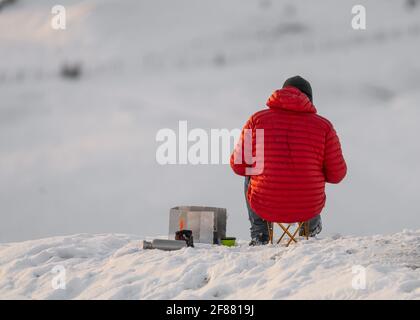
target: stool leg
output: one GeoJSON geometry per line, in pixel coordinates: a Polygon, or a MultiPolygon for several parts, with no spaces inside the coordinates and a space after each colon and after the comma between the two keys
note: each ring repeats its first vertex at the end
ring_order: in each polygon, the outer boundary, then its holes
{"type": "Polygon", "coordinates": [[[288,228],[285,228],[283,225],[279,224],[282,229],[283,229],[284,233],[288,235],[290,239],[289,240],[287,244],[286,243],[286,247],[289,246],[292,241],[297,242],[297,240],[295,238],[296,235],[298,230],[297,228],[294,232],[294,234],[291,234],[288,230],[291,225],[290,223],[288,226],[288,228]]]}
{"type": "Polygon", "coordinates": [[[297,224],[299,225],[298,226],[292,235],[289,232],[288,234],[290,238],[289,242],[287,243],[286,247],[288,247],[293,240],[296,244],[297,242],[297,240],[295,238],[298,233],[300,229],[300,227],[304,224],[301,222],[297,224]]]}
{"type": "Polygon", "coordinates": [[[283,229],[283,233],[277,242],[278,245],[284,237],[288,231],[291,225],[289,224],[286,229],[283,229]]]}
{"type": "Polygon", "coordinates": [[[267,221],[267,225],[269,234],[269,243],[272,244],[273,244],[273,223],[267,221]]]}

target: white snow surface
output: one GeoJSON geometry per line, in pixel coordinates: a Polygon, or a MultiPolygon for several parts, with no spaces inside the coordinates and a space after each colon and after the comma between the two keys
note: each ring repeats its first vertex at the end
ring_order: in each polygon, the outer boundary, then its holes
{"type": "Polygon", "coordinates": [[[7,299],[390,299],[420,299],[420,230],[414,231],[405,230],[396,234],[358,237],[345,237],[338,235],[327,238],[302,241],[287,248],[283,245],[272,245],[261,247],[249,247],[245,241],[239,241],[238,246],[232,248],[199,244],[194,248],[186,248],[178,251],[142,250],[142,237],[122,234],[80,234],[14,243],[0,244],[0,299],[7,299]],[[51,270],[57,266],[63,266],[66,271],[66,289],[53,289],[52,282],[56,275],[51,270]],[[360,265],[366,270],[366,289],[355,289],[353,285],[361,274],[360,265]]]}

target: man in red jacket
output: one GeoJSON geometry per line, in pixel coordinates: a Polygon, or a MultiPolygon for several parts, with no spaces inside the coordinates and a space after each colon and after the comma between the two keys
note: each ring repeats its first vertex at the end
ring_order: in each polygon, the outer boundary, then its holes
{"type": "Polygon", "coordinates": [[[325,204],[326,199],[325,190],[325,182],[337,184],[345,177],[347,170],[346,163],[343,157],[339,139],[330,121],[318,115],[315,107],[312,102],[312,91],[310,83],[298,75],[285,81],[282,89],[275,91],[267,101],[268,108],[252,115],[245,125],[239,140],[231,157],[231,167],[235,173],[245,177],[245,192],[251,226],[251,245],[268,244],[268,230],[267,221],[274,222],[291,223],[305,221],[309,221],[310,235],[314,236],[320,232],[322,228],[320,214],[325,204]],[[252,137],[252,162],[245,160],[249,159],[249,150],[247,155],[247,136],[252,137]],[[264,143],[258,142],[258,133],[263,128],[264,143]],[[258,161],[264,163],[259,165],[262,169],[252,173],[251,169],[255,168],[258,161]],[[257,146],[263,145],[263,151],[259,157],[257,146]]]}

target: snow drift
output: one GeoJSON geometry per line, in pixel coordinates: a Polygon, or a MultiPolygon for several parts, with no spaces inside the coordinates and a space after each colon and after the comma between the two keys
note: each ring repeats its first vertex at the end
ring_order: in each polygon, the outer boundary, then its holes
{"type": "Polygon", "coordinates": [[[248,247],[246,241],[240,241],[238,246],[231,248],[198,244],[197,248],[187,248],[172,252],[165,252],[157,250],[142,250],[142,238],[130,235],[112,234],[91,235],[83,234],[14,243],[0,244],[0,299],[7,299],[389,299],[420,299],[420,230],[403,232],[385,236],[353,237],[334,236],[329,238],[304,241],[287,248],[283,246],[248,247]],[[66,289],[52,289],[52,281],[56,275],[51,271],[58,266],[65,267],[66,289]],[[354,270],[365,270],[366,289],[354,289],[354,278],[361,275],[354,270]]]}

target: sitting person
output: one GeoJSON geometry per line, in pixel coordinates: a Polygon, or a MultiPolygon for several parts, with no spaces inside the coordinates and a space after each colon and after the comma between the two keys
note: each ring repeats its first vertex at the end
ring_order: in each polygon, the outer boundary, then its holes
{"type": "MultiPolygon", "coordinates": [[[[312,102],[312,91],[310,83],[298,75],[285,81],[282,89],[275,91],[267,101],[268,108],[252,115],[243,128],[240,139],[233,152],[230,161],[233,171],[237,174],[245,177],[245,193],[251,227],[251,245],[267,244],[269,240],[269,231],[267,222],[293,223],[309,221],[309,236],[314,236],[320,232],[322,228],[320,214],[326,202],[325,183],[331,183],[336,184],[343,180],[347,171],[346,163],[343,157],[339,139],[330,121],[318,115],[315,107],[312,102]],[[263,129],[263,151],[259,157],[257,146],[262,146],[258,141],[258,129],[263,129]],[[251,155],[246,153],[247,131],[252,135],[251,155]],[[251,157],[253,162],[247,161],[251,157]],[[256,163],[262,160],[262,164],[256,163]]],[[[300,230],[301,236],[304,230],[300,230]]]]}

